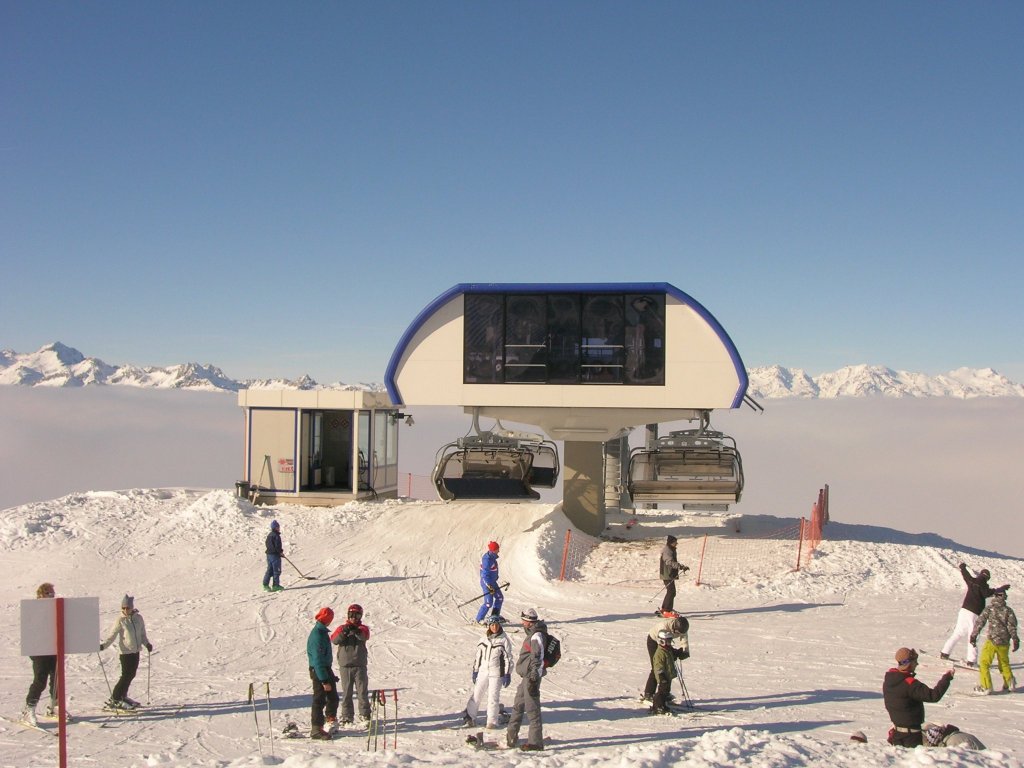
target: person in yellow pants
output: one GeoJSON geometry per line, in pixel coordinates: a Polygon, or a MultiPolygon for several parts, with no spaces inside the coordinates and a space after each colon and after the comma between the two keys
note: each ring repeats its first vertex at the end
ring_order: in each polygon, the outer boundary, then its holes
{"type": "Polygon", "coordinates": [[[975,693],[986,695],[992,693],[992,683],[990,668],[993,658],[997,658],[1003,684],[1002,692],[1009,692],[1015,690],[1016,682],[1011,670],[1009,656],[1011,644],[1014,652],[1019,650],[1018,624],[1016,615],[1006,602],[1006,588],[999,588],[993,594],[991,600],[975,622],[970,641],[972,645],[976,645],[982,629],[988,624],[988,636],[981,651],[979,662],[980,684],[975,689],[975,693]]]}

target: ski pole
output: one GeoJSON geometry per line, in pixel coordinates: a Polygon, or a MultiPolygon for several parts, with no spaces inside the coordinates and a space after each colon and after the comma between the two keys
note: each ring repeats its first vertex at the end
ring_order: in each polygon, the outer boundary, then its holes
{"type": "Polygon", "coordinates": [[[367,725],[368,730],[367,749],[368,751],[371,745],[374,733],[374,726],[376,715],[376,699],[374,697],[371,703],[370,714],[370,719],[367,725]]]}
{"type": "Polygon", "coordinates": [[[677,679],[680,685],[683,701],[688,708],[693,709],[693,703],[689,695],[682,675],[680,662],[676,659],[675,666],[677,679]]]}
{"type": "MultiPolygon", "coordinates": [[[[482,594],[458,604],[455,608],[459,608],[486,597],[492,593],[489,591],[482,594]]],[[[502,590],[506,589],[510,586],[510,582],[506,581],[504,584],[500,584],[497,588],[502,590]]]]}
{"type": "Polygon", "coordinates": [[[248,700],[252,705],[256,730],[259,751],[262,759],[263,755],[259,725],[254,696],[254,684],[250,682],[248,689],[248,700]]]}
{"type": "Polygon", "coordinates": [[[656,594],[649,598],[648,602],[652,602],[656,600],[661,594],[663,592],[667,589],[667,585],[663,585],[663,586],[656,594]]]}
{"type": "Polygon", "coordinates": [[[303,574],[301,570],[286,556],[282,555],[282,556],[299,574],[303,579],[310,580],[316,580],[316,577],[310,576],[303,574]]]}
{"type": "Polygon", "coordinates": [[[398,701],[397,688],[392,691],[393,695],[394,713],[393,749],[397,749],[398,716],[398,701]]]}
{"type": "Polygon", "coordinates": [[[265,682],[266,690],[267,707],[268,721],[268,732],[270,736],[271,752],[272,759],[274,756],[275,758],[271,709],[270,688],[269,681],[265,682]]]}
{"type": "Polygon", "coordinates": [[[147,689],[146,687],[147,695],[147,705],[150,705],[151,701],[150,689],[151,675],[151,652],[147,650],[147,689]]]}
{"type": "Polygon", "coordinates": [[[102,657],[98,651],[97,656],[99,660],[105,681],[107,686],[111,701],[113,700],[112,689],[109,682],[105,669],[105,665],[103,661],[102,657]]]}

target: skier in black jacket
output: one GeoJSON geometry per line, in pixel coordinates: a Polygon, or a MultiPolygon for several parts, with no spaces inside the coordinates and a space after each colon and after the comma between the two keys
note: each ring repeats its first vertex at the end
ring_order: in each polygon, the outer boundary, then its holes
{"type": "Polygon", "coordinates": [[[885,674],[882,688],[884,703],[893,724],[888,736],[888,743],[898,746],[915,747],[923,744],[922,727],[925,717],[924,702],[935,703],[943,697],[954,676],[954,670],[950,669],[943,674],[933,689],[916,679],[915,672],[917,666],[918,654],[913,648],[899,648],[895,655],[897,666],[889,669],[885,674]]]}
{"type": "MultiPolygon", "coordinates": [[[[995,590],[989,586],[990,571],[983,569],[976,576],[972,575],[965,563],[959,563],[959,569],[968,588],[959,611],[955,628],[943,646],[940,657],[947,660],[956,643],[961,639],[968,640],[973,631],[975,621],[984,609],[986,600],[995,590]]],[[[967,642],[964,660],[967,667],[976,668],[978,650],[975,646],[967,642]]]]}

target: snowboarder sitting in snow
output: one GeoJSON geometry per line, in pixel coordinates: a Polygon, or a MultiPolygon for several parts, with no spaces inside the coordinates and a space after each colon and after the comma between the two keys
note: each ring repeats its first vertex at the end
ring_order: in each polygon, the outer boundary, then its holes
{"type": "Polygon", "coordinates": [[[370,707],[368,695],[368,654],[366,644],[370,635],[370,628],[361,622],[363,610],[359,604],[353,604],[348,607],[346,622],[338,627],[331,636],[331,642],[337,646],[337,657],[341,679],[341,722],[348,725],[353,721],[354,709],[352,698],[354,692],[358,702],[360,723],[368,723],[370,718],[370,707]]]}
{"type": "Polygon", "coordinates": [[[924,743],[932,747],[960,747],[973,750],[982,750],[986,749],[985,745],[976,737],[971,734],[961,731],[957,726],[949,724],[943,725],[931,723],[924,723],[922,727],[924,735],[924,743]]]}
{"type": "Polygon", "coordinates": [[[335,721],[338,705],[337,679],[331,668],[332,657],[330,636],[327,628],[334,618],[334,611],[329,607],[323,607],[316,613],[314,626],[308,636],[306,649],[312,688],[311,719],[311,739],[328,740],[333,736],[324,727],[327,723],[335,721]]]}
{"type": "Polygon", "coordinates": [[[486,699],[487,729],[499,729],[500,695],[501,688],[509,686],[511,678],[512,658],[512,643],[497,617],[492,616],[485,636],[478,641],[472,672],[472,678],[474,689],[470,696],[463,714],[464,722],[467,726],[475,726],[477,713],[486,699]]]}
{"type": "Polygon", "coordinates": [[[922,727],[925,712],[924,703],[938,703],[949,687],[955,672],[951,669],[944,673],[933,689],[916,679],[915,672],[918,661],[918,653],[913,649],[904,647],[897,650],[895,657],[897,666],[888,670],[885,674],[882,688],[884,703],[893,725],[888,734],[888,744],[912,748],[923,744],[922,727]]]}
{"type": "Polygon", "coordinates": [[[516,691],[512,713],[507,727],[506,743],[509,748],[515,748],[518,744],[518,737],[524,714],[529,725],[528,741],[519,747],[523,751],[540,751],[544,750],[540,697],[540,683],[545,673],[544,658],[544,647],[547,636],[547,625],[539,619],[536,610],[531,608],[522,612],[521,617],[526,636],[516,662],[516,672],[521,676],[521,681],[516,691]]]}
{"type": "Polygon", "coordinates": [[[134,679],[138,669],[141,648],[145,647],[151,653],[153,647],[148,639],[143,618],[139,612],[134,609],[134,597],[125,594],[121,604],[122,614],[114,620],[106,640],[100,642],[100,651],[105,650],[117,639],[120,653],[121,676],[112,691],[110,699],[105,706],[112,709],[136,709],[140,704],[126,696],[131,683],[134,679]]]}
{"type": "MultiPolygon", "coordinates": [[[[986,600],[994,591],[989,585],[990,572],[986,569],[982,569],[977,576],[972,575],[964,563],[960,563],[959,567],[963,579],[968,587],[953,631],[945,643],[940,654],[941,658],[948,659],[956,643],[962,638],[967,640],[973,631],[974,623],[984,608],[986,600]]],[[[964,660],[967,667],[974,668],[977,660],[977,648],[968,643],[964,660]]]]}
{"type": "Polygon", "coordinates": [[[265,546],[267,566],[262,584],[265,591],[281,591],[280,580],[282,565],[282,559],[284,555],[283,546],[280,531],[280,526],[277,520],[273,520],[270,525],[270,532],[266,538],[266,546],[265,546]],[[271,587],[271,578],[274,582],[271,587]]]}
{"type": "Polygon", "coordinates": [[[661,630],[658,634],[658,645],[652,657],[652,673],[657,682],[657,687],[654,697],[651,713],[657,715],[670,713],[667,703],[672,681],[675,676],[675,669],[676,649],[672,648],[673,634],[670,630],[661,630]]]}
{"type": "Polygon", "coordinates": [[[490,620],[489,615],[499,617],[503,603],[503,593],[498,584],[499,578],[498,561],[500,545],[494,541],[489,541],[487,550],[482,556],[480,568],[480,584],[484,594],[483,603],[478,611],[476,618],[477,623],[487,625],[490,620]]]}
{"type": "MultiPolygon", "coordinates": [[[[656,676],[653,670],[655,652],[659,649],[660,632],[669,631],[673,639],[681,638],[680,648],[671,648],[674,658],[682,660],[689,657],[688,632],[689,623],[686,617],[678,617],[662,619],[656,622],[648,634],[646,640],[647,651],[652,670],[647,679],[642,697],[642,701],[653,701],[657,682],[656,676]]],[[[671,700],[670,694],[667,700],[671,700]]]]}
{"type": "Polygon", "coordinates": [[[970,639],[971,645],[976,647],[978,638],[983,628],[988,624],[988,636],[981,652],[979,664],[980,684],[974,692],[985,695],[992,692],[990,665],[994,657],[998,658],[999,669],[1003,679],[1002,692],[1009,692],[1015,689],[1016,682],[1011,670],[1009,658],[1011,642],[1014,653],[1019,650],[1020,645],[1017,629],[1018,622],[1015,613],[1006,603],[1006,589],[1001,587],[994,591],[990,603],[982,612],[975,622],[970,639]]]}
{"type": "Polygon", "coordinates": [[[660,556],[660,563],[659,574],[666,587],[665,595],[659,613],[661,615],[674,615],[674,601],[676,594],[676,581],[681,571],[685,574],[690,568],[678,562],[676,551],[677,545],[677,538],[672,535],[668,535],[660,556]]]}

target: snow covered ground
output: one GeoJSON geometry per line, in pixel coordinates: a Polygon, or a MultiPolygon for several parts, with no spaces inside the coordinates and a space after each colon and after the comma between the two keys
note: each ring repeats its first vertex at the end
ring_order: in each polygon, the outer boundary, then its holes
{"type": "MultiPolygon", "coordinates": [[[[0,714],[16,718],[30,680],[30,661],[19,656],[19,603],[46,579],[65,597],[100,596],[101,627],[113,620],[124,592],[133,593],[155,647],[148,669],[145,658],[130,695],[155,707],[137,718],[108,720],[99,709],[109,692],[97,654],[71,656],[67,665],[70,708],[79,720],[68,729],[71,766],[255,766],[275,761],[291,768],[339,768],[343,766],[514,766],[654,768],[658,766],[1020,766],[1024,761],[1024,693],[980,698],[969,695],[977,676],[960,669],[944,701],[928,707],[929,718],[974,733],[989,747],[984,751],[891,748],[883,742],[888,724],[879,692],[896,647],[924,648],[919,677],[932,685],[946,667],[935,655],[951,627],[963,593],[957,563],[990,568],[996,583],[1011,582],[1010,604],[1024,615],[1024,561],[955,544],[932,534],[911,535],[884,528],[831,522],[818,555],[800,572],[779,571],[712,587],[681,586],[676,605],[691,617],[692,658],[684,663],[687,685],[700,710],[692,716],[650,718],[635,700],[648,670],[644,642],[661,583],[653,577],[665,532],[677,534],[686,552],[704,532],[723,533],[717,520],[671,512],[647,513],[628,531],[613,519],[617,540],[600,541],[573,582],[556,580],[567,521],[552,504],[502,505],[396,501],[352,504],[331,510],[298,507],[256,508],[225,490],[136,489],[82,492],[4,510],[0,531],[7,576],[0,587],[2,611],[0,714]],[[500,540],[502,576],[511,580],[505,615],[535,606],[563,643],[563,659],[542,684],[547,752],[529,755],[503,750],[479,753],[464,744],[466,731],[452,729],[469,691],[471,655],[480,631],[468,623],[473,606],[455,606],[477,593],[477,562],[489,539],[500,540]],[[373,635],[370,642],[370,687],[400,689],[397,746],[368,752],[366,736],[351,732],[330,743],[280,739],[279,730],[291,719],[307,732],[309,699],[305,641],[318,608],[330,604],[340,615],[351,601],[363,604],[373,635]],[[263,540],[272,518],[281,522],[286,554],[312,581],[285,563],[285,592],[262,593],[263,540]],[[251,682],[260,696],[269,682],[275,741],[268,740],[266,702],[260,699],[256,719],[245,695],[251,682]],[[857,729],[868,735],[867,745],[849,739],[857,729]]],[[[24,767],[56,764],[56,739],[1,720],[0,765],[24,767]]],[[[106,675],[114,676],[116,653],[104,653],[106,675]]],[[[1013,654],[1015,674],[1024,683],[1020,654],[1013,654]]]]}

